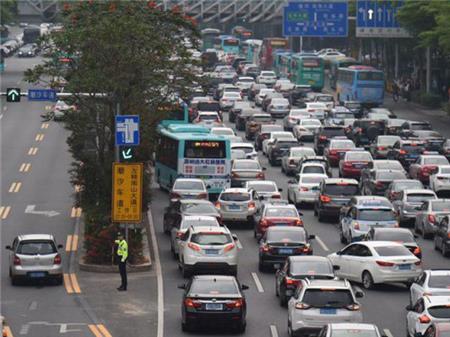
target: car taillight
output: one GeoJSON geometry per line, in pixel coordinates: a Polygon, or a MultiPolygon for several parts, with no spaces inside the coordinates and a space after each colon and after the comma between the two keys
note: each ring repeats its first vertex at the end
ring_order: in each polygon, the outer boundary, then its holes
{"type": "Polygon", "coordinates": [[[264,219],[260,221],[260,226],[263,227],[267,227],[268,225],[268,221],[264,219]]]}
{"type": "Polygon", "coordinates": [[[274,194],[276,195],[272,195],[271,198],[274,199],[281,199],[281,195],[279,194],[274,194]]]}
{"type": "Polygon", "coordinates": [[[417,256],[418,255],[421,253],[421,249],[418,247],[416,247],[413,252],[413,254],[417,256]]]}
{"type": "Polygon", "coordinates": [[[309,190],[307,187],[299,187],[299,191],[305,191],[305,192],[309,190]]]}
{"type": "Polygon", "coordinates": [[[14,255],[14,257],[13,264],[16,265],[21,265],[21,261],[19,257],[16,255],[14,255]]]}
{"type": "Polygon", "coordinates": [[[427,315],[423,315],[419,317],[419,322],[422,324],[426,324],[431,322],[431,320],[427,315]]]}
{"type": "Polygon", "coordinates": [[[377,150],[381,151],[382,150],[386,150],[386,147],[382,146],[378,146],[377,149],[377,150]]]}
{"type": "Polygon", "coordinates": [[[291,278],[286,276],[285,279],[285,284],[289,286],[290,285],[292,285],[297,286],[300,282],[299,280],[291,278]]]}
{"type": "Polygon", "coordinates": [[[208,194],[206,193],[200,193],[197,197],[197,199],[206,199],[208,198],[208,194]]]}
{"type": "Polygon", "coordinates": [[[432,223],[436,223],[436,218],[433,214],[429,214],[428,217],[428,221],[432,223]]]}
{"type": "Polygon", "coordinates": [[[184,234],[185,233],[181,231],[177,231],[176,236],[178,238],[182,238],[184,234]]]}
{"type": "Polygon", "coordinates": [[[450,239],[450,232],[447,233],[447,238],[450,239]]]}
{"type": "Polygon", "coordinates": [[[296,219],[294,225],[297,226],[303,226],[303,221],[301,219],[297,219],[297,221],[296,219]]]}
{"type": "Polygon", "coordinates": [[[200,252],[201,250],[201,249],[198,245],[191,242],[189,242],[188,245],[189,248],[195,251],[200,252]]]}
{"type": "Polygon", "coordinates": [[[310,305],[305,303],[299,302],[300,303],[296,303],[295,306],[296,309],[305,310],[309,309],[310,308],[312,307],[310,305]]]}
{"type": "Polygon", "coordinates": [[[175,192],[171,192],[170,195],[170,199],[180,199],[181,197],[181,195],[180,194],[175,192]]]}
{"type": "Polygon", "coordinates": [[[379,266],[386,267],[390,267],[394,266],[394,263],[390,262],[382,261],[376,261],[376,262],[379,266]]]}
{"type": "Polygon", "coordinates": [[[298,252],[301,252],[307,254],[312,253],[312,250],[308,244],[307,246],[306,246],[299,248],[298,247],[298,252]]]}
{"type": "Polygon", "coordinates": [[[400,151],[399,149],[399,154],[404,155],[407,153],[406,151],[401,149],[400,151]]]}
{"type": "Polygon", "coordinates": [[[226,303],[226,307],[231,309],[236,308],[241,308],[243,305],[243,299],[237,299],[226,303]]]}
{"type": "Polygon", "coordinates": [[[233,243],[229,244],[227,244],[224,248],[224,253],[228,252],[235,248],[235,244],[233,243]]]}
{"type": "Polygon", "coordinates": [[[355,222],[354,225],[353,224],[355,230],[360,230],[360,226],[358,222],[355,222]]]}
{"type": "Polygon", "coordinates": [[[201,307],[201,303],[198,301],[191,298],[186,298],[184,302],[186,307],[193,308],[199,308],[201,307]]]}
{"type": "Polygon", "coordinates": [[[337,154],[337,150],[330,150],[329,153],[331,155],[336,155],[337,154]]]}
{"type": "Polygon", "coordinates": [[[231,175],[232,178],[238,178],[239,176],[236,172],[232,172],[231,175]]]}
{"type": "Polygon", "coordinates": [[[265,244],[261,246],[260,250],[263,252],[268,252],[270,251],[270,247],[266,244],[265,244]]]}
{"type": "Polygon", "coordinates": [[[57,265],[61,264],[61,262],[62,260],[60,255],[58,254],[57,254],[54,259],[53,264],[57,265]]]}
{"type": "Polygon", "coordinates": [[[327,140],[327,137],[322,135],[323,136],[319,136],[319,140],[327,140]]]}
{"type": "Polygon", "coordinates": [[[248,209],[250,210],[254,210],[256,207],[256,205],[254,201],[250,201],[248,204],[248,209]]]}
{"type": "Polygon", "coordinates": [[[351,304],[347,306],[346,307],[347,310],[352,311],[358,311],[360,310],[360,306],[361,305],[355,303],[351,304]]]}
{"type": "Polygon", "coordinates": [[[327,203],[331,202],[331,198],[329,196],[325,195],[320,195],[320,201],[324,203],[327,203]]]}
{"type": "Polygon", "coordinates": [[[261,172],[257,174],[256,177],[256,178],[261,179],[265,179],[265,174],[262,172],[261,172]]]}
{"type": "Polygon", "coordinates": [[[380,181],[377,181],[376,183],[376,187],[379,187],[380,188],[384,186],[384,183],[380,181]]]}
{"type": "Polygon", "coordinates": [[[221,205],[220,202],[216,201],[218,202],[215,202],[215,207],[218,211],[219,210],[221,209],[221,205]]]}
{"type": "Polygon", "coordinates": [[[350,162],[344,162],[344,166],[347,167],[352,167],[353,164],[350,162]]]}

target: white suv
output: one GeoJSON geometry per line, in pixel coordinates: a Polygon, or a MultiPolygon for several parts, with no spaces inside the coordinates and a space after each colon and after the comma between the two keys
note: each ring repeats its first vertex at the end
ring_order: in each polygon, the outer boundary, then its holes
{"type": "Polygon", "coordinates": [[[406,308],[408,311],[406,318],[407,331],[407,335],[414,337],[419,334],[423,335],[427,329],[432,323],[443,322],[448,322],[450,315],[450,296],[424,296],[417,301],[414,305],[409,304],[406,308]]]}
{"type": "Polygon", "coordinates": [[[230,188],[221,192],[218,199],[216,203],[216,207],[219,211],[224,222],[235,221],[244,221],[253,224],[253,216],[257,210],[257,206],[258,200],[253,200],[252,194],[247,189],[243,188],[230,188]]]}
{"type": "Polygon", "coordinates": [[[238,250],[235,241],[237,241],[237,236],[231,234],[228,228],[224,227],[218,227],[200,226],[198,227],[190,227],[181,239],[179,250],[179,266],[184,277],[190,277],[192,273],[203,272],[217,272],[221,274],[228,273],[235,275],[237,274],[238,256],[238,250]]]}
{"type": "Polygon", "coordinates": [[[298,287],[295,294],[288,302],[288,330],[289,336],[301,334],[311,334],[319,332],[325,324],[342,322],[351,323],[361,323],[363,319],[360,305],[355,299],[364,296],[363,292],[359,289],[354,292],[350,283],[346,280],[314,280],[304,279],[298,287]]]}

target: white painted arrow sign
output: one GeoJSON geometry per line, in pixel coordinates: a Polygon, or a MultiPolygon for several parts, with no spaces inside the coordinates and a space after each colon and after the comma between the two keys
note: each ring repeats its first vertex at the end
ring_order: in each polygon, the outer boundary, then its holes
{"type": "Polygon", "coordinates": [[[26,215],[27,214],[31,214],[42,215],[49,217],[53,217],[58,215],[61,213],[52,210],[50,211],[35,211],[36,205],[28,205],[25,210],[26,215]]]}

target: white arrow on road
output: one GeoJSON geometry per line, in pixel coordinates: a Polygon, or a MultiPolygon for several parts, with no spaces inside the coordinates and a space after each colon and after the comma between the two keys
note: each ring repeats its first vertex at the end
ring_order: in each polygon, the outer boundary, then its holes
{"type": "Polygon", "coordinates": [[[49,217],[53,217],[58,215],[61,213],[52,210],[50,211],[35,211],[36,205],[28,205],[25,210],[25,213],[28,214],[43,215],[49,217]]]}
{"type": "Polygon", "coordinates": [[[374,12],[374,10],[372,9],[370,9],[368,10],[369,20],[372,20],[374,12]]]}

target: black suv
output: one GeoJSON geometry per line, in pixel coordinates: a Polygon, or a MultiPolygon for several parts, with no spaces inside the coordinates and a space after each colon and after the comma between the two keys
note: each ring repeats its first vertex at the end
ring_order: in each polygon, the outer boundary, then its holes
{"type": "Polygon", "coordinates": [[[347,108],[354,114],[355,118],[362,118],[364,113],[364,109],[362,103],[357,101],[344,101],[342,105],[347,108]]]}
{"type": "Polygon", "coordinates": [[[348,135],[354,142],[357,147],[363,146],[367,146],[375,140],[378,135],[384,135],[385,131],[385,121],[381,120],[360,119],[354,122],[352,130],[350,130],[348,135]]]}
{"type": "Polygon", "coordinates": [[[352,179],[330,178],[322,181],[319,187],[319,193],[314,206],[314,214],[318,216],[319,223],[323,221],[325,217],[329,217],[338,218],[340,209],[341,207],[349,202],[352,196],[361,194],[360,193],[358,180],[352,179]]]}
{"type": "Polygon", "coordinates": [[[411,164],[416,161],[419,156],[425,151],[425,146],[426,144],[422,141],[415,140],[409,139],[402,139],[396,142],[393,146],[391,150],[388,151],[387,155],[387,159],[398,160],[402,164],[405,169],[408,169],[411,164]]]}
{"type": "Polygon", "coordinates": [[[260,112],[260,111],[256,109],[252,108],[244,108],[241,112],[241,113],[237,115],[235,122],[236,131],[237,130],[241,131],[245,131],[246,123],[248,119],[249,118],[255,114],[261,113],[260,112]]]}
{"type": "Polygon", "coordinates": [[[323,155],[323,151],[326,146],[331,138],[336,137],[345,137],[346,135],[345,130],[343,127],[339,126],[322,126],[314,136],[314,149],[317,155],[323,155]]]}
{"type": "Polygon", "coordinates": [[[273,166],[277,165],[281,163],[281,158],[288,153],[290,148],[295,146],[299,146],[300,144],[295,140],[280,139],[276,139],[270,150],[270,152],[268,155],[268,159],[271,165],[273,166]]]}
{"type": "Polygon", "coordinates": [[[449,256],[450,254],[450,233],[449,216],[445,216],[441,221],[436,229],[434,239],[434,247],[439,250],[440,250],[443,256],[449,256]]]}
{"type": "Polygon", "coordinates": [[[229,112],[229,122],[234,123],[236,119],[236,118],[242,111],[244,109],[252,108],[253,106],[254,105],[247,101],[236,101],[230,109],[229,112]]]}
{"type": "Polygon", "coordinates": [[[296,106],[302,108],[306,105],[305,104],[304,101],[307,96],[307,93],[312,92],[311,86],[307,85],[297,85],[292,89],[290,90],[288,95],[287,97],[291,106],[296,106]]]}

